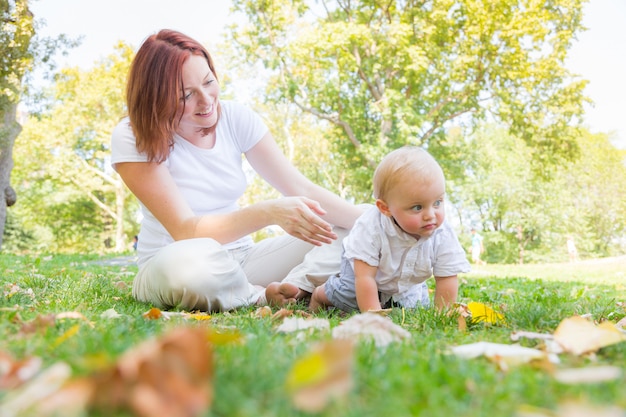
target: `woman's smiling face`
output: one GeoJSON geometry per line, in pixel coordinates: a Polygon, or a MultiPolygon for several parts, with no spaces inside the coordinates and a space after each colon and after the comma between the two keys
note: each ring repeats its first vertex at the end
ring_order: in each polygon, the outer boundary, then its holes
{"type": "Polygon", "coordinates": [[[196,132],[200,129],[212,128],[218,121],[219,90],[219,85],[215,76],[211,70],[207,61],[203,56],[191,55],[183,65],[182,71],[183,95],[180,105],[184,109],[180,120],[179,131],[196,132]]]}

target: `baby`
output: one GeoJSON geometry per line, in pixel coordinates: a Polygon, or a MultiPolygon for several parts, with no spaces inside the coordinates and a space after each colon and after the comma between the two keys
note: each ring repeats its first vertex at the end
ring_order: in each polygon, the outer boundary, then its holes
{"type": "Polygon", "coordinates": [[[428,306],[430,302],[426,280],[435,274],[435,305],[441,309],[448,307],[456,301],[458,292],[457,274],[470,271],[469,263],[454,231],[445,219],[444,199],[445,195],[445,179],[441,167],[429,153],[421,148],[406,146],[393,151],[384,158],[376,169],[373,180],[375,204],[359,217],[349,235],[344,239],[341,272],[328,279],[326,283],[316,288],[312,295],[309,307],[313,312],[332,306],[347,312],[378,310],[395,306],[413,308],[419,305],[428,306]]]}

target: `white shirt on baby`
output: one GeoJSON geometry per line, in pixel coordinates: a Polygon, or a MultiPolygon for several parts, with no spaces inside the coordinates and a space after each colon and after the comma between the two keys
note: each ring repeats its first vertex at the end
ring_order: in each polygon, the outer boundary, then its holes
{"type": "Polygon", "coordinates": [[[447,277],[470,271],[470,265],[454,231],[446,220],[430,237],[417,240],[399,228],[392,219],[382,214],[376,207],[372,206],[358,218],[349,235],[343,240],[344,262],[349,262],[354,272],[354,260],[358,259],[378,268],[376,280],[383,304],[391,298],[402,305],[408,307],[414,306],[422,301],[421,287],[417,285],[432,277],[447,277]]]}

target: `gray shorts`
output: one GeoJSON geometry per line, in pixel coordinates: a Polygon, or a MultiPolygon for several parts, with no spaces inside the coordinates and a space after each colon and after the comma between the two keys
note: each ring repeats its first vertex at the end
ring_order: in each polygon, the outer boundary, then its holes
{"type": "MultiPolygon", "coordinates": [[[[335,307],[349,313],[355,312],[359,312],[356,296],[354,272],[348,262],[342,262],[340,273],[329,277],[325,284],[324,288],[326,297],[332,304],[335,307]]],[[[428,292],[428,287],[424,281],[409,290],[409,297],[399,297],[403,301],[395,302],[388,297],[379,293],[379,300],[390,300],[390,306],[398,306],[408,308],[415,308],[419,305],[425,307],[429,306],[430,302],[428,292]]],[[[383,308],[388,308],[386,304],[383,308]]]]}

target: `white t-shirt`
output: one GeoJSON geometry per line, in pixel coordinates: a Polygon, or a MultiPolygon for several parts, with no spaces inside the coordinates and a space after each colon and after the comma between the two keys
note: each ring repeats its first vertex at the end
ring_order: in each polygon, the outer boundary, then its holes
{"type": "MultiPolygon", "coordinates": [[[[211,149],[199,148],[177,135],[174,136],[174,145],[167,159],[163,163],[168,169],[184,198],[196,215],[216,214],[231,212],[239,209],[238,200],[244,192],[247,186],[246,174],[242,166],[243,159],[242,155],[256,145],[269,130],[258,114],[242,104],[228,101],[221,101],[221,117],[217,125],[215,146],[211,149]]],[[[145,206],[140,203],[143,216],[138,247],[138,265],[142,264],[155,254],[159,249],[173,242],[173,238],[145,206]]],[[[137,151],[135,138],[129,123],[129,119],[125,118],[117,125],[112,134],[111,151],[111,163],[114,168],[116,163],[127,162],[147,162],[147,156],[137,151]]],[[[250,235],[223,246],[230,248],[252,245],[252,240],[250,235]]]]}
{"type": "Polygon", "coordinates": [[[411,290],[432,276],[443,277],[456,275],[470,271],[470,265],[454,231],[446,220],[430,237],[417,240],[400,229],[392,219],[383,214],[373,205],[358,218],[350,233],[343,241],[344,255],[344,262],[349,262],[354,272],[354,260],[358,259],[378,268],[376,278],[378,289],[383,296],[383,302],[391,298],[406,306],[415,305],[418,301],[419,293],[411,290]]]}

